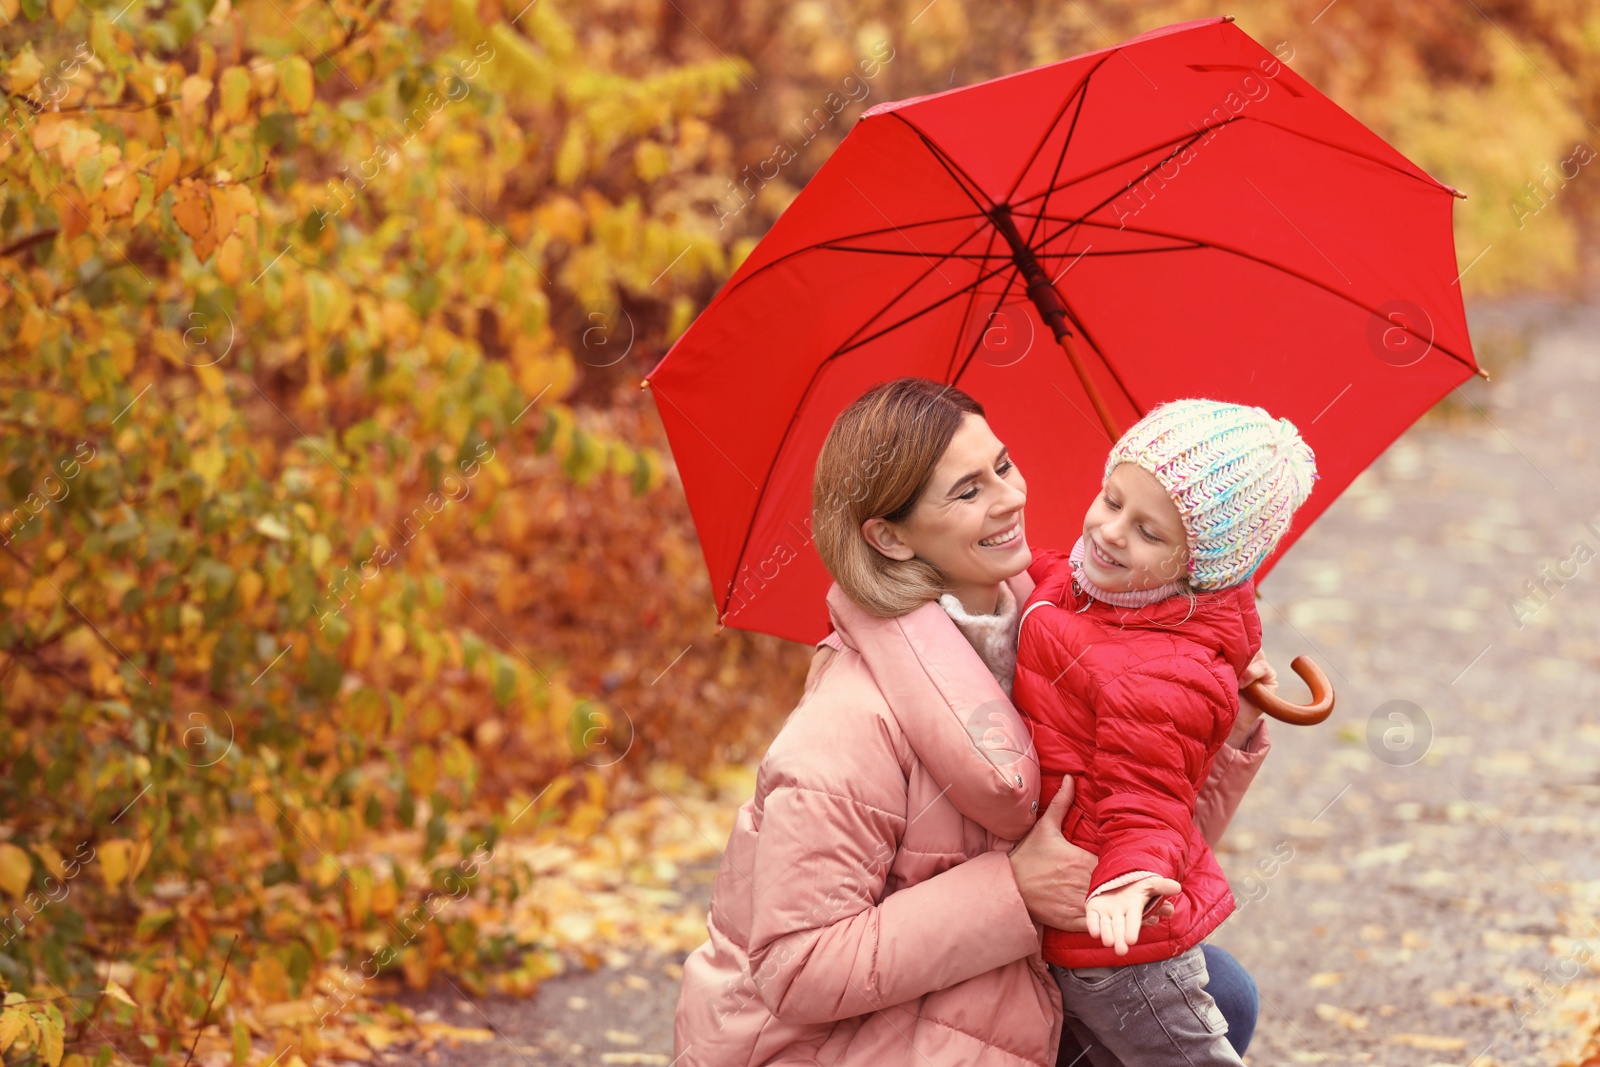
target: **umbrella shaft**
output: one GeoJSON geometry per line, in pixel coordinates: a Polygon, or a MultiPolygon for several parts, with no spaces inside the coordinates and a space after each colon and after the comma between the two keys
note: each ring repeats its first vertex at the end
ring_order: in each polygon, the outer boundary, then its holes
{"type": "Polygon", "coordinates": [[[1065,307],[1054,287],[1016,227],[1008,205],[995,206],[990,216],[997,230],[1006,240],[1012,252],[1013,259],[1025,282],[1026,292],[1038,309],[1042,319],[1050,327],[1057,341],[1070,334],[1065,307]]]}
{"type": "Polygon", "coordinates": [[[1013,259],[1026,284],[1025,290],[1064,351],[1110,439],[1115,442],[1120,435],[1116,420],[1092,379],[1088,370],[1071,339],[1067,311],[1059,294],[1016,227],[1008,205],[1000,204],[991,209],[990,217],[997,230],[1007,241],[1012,251],[1013,259]]]}

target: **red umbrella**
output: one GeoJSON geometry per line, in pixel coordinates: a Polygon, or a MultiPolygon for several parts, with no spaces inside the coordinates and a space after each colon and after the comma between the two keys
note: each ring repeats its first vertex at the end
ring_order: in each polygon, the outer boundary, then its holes
{"type": "Polygon", "coordinates": [[[986,83],[872,108],[648,378],[685,485],[724,624],[812,643],[827,634],[826,573],[810,541],[810,488],[815,457],[836,414],[874,383],[911,374],[957,384],[980,401],[1030,483],[1029,528],[1034,544],[1069,546],[1078,536],[1111,440],[1158,402],[1192,395],[1262,406],[1293,421],[1316,452],[1322,480],[1278,554],[1406,427],[1474,371],[1450,227],[1454,190],[1435,181],[1224,18],[1166,27],[1119,45],[986,83]]]}

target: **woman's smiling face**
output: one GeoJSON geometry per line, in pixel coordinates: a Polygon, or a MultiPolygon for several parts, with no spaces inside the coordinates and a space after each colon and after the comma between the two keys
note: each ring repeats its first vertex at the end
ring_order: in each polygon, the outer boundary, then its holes
{"type": "Polygon", "coordinates": [[[981,416],[967,413],[909,515],[899,524],[881,518],[867,519],[861,530],[869,543],[892,559],[919,558],[936,567],[944,578],[947,591],[955,595],[969,612],[985,614],[994,612],[999,583],[1024,571],[1032,560],[1025,536],[1024,511],[1027,485],[1004,447],[981,416]]]}
{"type": "Polygon", "coordinates": [[[1186,532],[1178,508],[1158,479],[1145,469],[1129,462],[1117,464],[1085,516],[1083,570],[1091,582],[1111,592],[1149,590],[1187,576],[1189,556],[1186,532]]]}

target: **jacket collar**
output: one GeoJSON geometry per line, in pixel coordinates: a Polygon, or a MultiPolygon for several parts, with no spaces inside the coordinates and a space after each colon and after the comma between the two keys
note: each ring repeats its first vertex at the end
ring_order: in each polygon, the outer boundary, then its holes
{"type": "MultiPolygon", "coordinates": [[[[1039,791],[1038,761],[1028,729],[981,658],[938,603],[931,601],[900,617],[885,619],[868,614],[835,584],[826,597],[831,618],[842,644],[859,652],[918,760],[944,788],[944,794],[961,813],[1003,840],[1019,840],[1033,823],[1039,791]]],[[[1007,582],[1020,603],[1031,591],[1032,582],[1025,573],[1007,582]]]]}
{"type": "Polygon", "coordinates": [[[1227,660],[1236,673],[1242,675],[1261,643],[1260,619],[1255,607],[1255,584],[1249,581],[1225,589],[1194,594],[1193,599],[1185,592],[1142,607],[1119,607],[1096,600],[1068,581],[1062,584],[1060,603],[1061,607],[1102,618],[1107,624],[1118,628],[1158,630],[1176,634],[1213,650],[1227,660]]]}

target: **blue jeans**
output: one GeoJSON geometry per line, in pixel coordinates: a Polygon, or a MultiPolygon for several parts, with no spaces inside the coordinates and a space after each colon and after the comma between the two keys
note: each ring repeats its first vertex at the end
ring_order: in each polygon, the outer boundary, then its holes
{"type": "MultiPolygon", "coordinates": [[[[1256,1024],[1259,1002],[1257,988],[1246,970],[1226,951],[1208,943],[1201,944],[1208,975],[1204,988],[1213,1000],[1227,1023],[1227,1040],[1237,1054],[1242,1056],[1248,1047],[1256,1024]]],[[[1064,1067],[1076,1063],[1082,1066],[1083,1049],[1069,1027],[1064,1026],[1057,1061],[1058,1067],[1064,1067]]]]}

